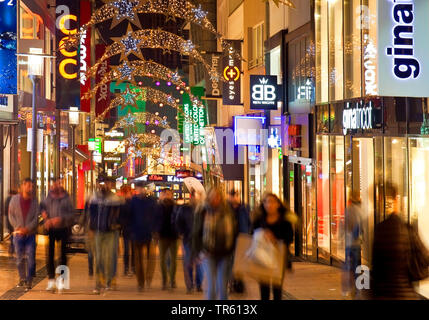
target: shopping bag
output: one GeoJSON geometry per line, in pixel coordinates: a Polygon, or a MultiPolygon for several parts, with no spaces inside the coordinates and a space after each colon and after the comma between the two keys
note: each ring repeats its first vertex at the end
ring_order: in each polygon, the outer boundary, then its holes
{"type": "Polygon", "coordinates": [[[254,263],[259,265],[262,267],[270,269],[274,269],[276,263],[275,259],[276,251],[275,245],[265,237],[263,229],[259,229],[255,231],[253,236],[252,243],[251,247],[246,251],[246,257],[254,263]]]}
{"type": "MultiPolygon", "coordinates": [[[[281,286],[283,282],[284,271],[286,264],[286,246],[282,241],[278,241],[273,247],[272,260],[268,263],[262,263],[253,255],[249,254],[254,243],[252,236],[245,234],[240,234],[238,237],[237,242],[233,267],[233,272],[234,276],[242,278],[247,276],[252,278],[259,282],[268,283],[281,286]]],[[[270,254],[264,253],[268,256],[270,254]]]]}

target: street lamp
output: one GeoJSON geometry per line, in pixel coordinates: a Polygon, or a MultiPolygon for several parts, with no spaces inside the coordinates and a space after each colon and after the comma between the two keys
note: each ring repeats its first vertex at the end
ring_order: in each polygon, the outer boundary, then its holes
{"type": "Polygon", "coordinates": [[[31,173],[31,177],[33,184],[33,195],[37,195],[37,185],[36,181],[37,177],[36,169],[37,155],[37,121],[36,98],[36,86],[39,78],[43,77],[43,64],[44,60],[43,56],[37,56],[43,53],[41,48],[30,48],[30,55],[28,55],[28,74],[33,86],[32,99],[32,144],[31,173]]]}
{"type": "Polygon", "coordinates": [[[71,125],[72,129],[72,182],[73,204],[74,208],[76,208],[76,199],[77,189],[76,182],[75,163],[75,155],[76,151],[75,136],[75,129],[78,124],[79,126],[79,109],[76,107],[70,107],[69,112],[69,124],[71,125]]]}

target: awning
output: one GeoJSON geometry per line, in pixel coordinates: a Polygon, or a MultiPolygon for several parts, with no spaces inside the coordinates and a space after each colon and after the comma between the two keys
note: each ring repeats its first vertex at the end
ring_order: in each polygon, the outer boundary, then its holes
{"type": "MultiPolygon", "coordinates": [[[[89,160],[89,157],[78,149],[76,149],[75,152],[75,158],[76,162],[81,163],[82,163],[87,160],[89,160]]],[[[64,149],[60,152],[62,153],[68,158],[71,160],[73,159],[73,151],[68,149],[64,149]]]]}

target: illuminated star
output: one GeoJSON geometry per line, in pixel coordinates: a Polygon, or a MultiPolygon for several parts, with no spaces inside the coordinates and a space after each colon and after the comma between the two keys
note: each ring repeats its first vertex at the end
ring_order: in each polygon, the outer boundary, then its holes
{"type": "Polygon", "coordinates": [[[118,84],[124,81],[132,81],[133,79],[133,71],[126,61],[124,61],[120,66],[114,67],[112,68],[116,69],[115,73],[115,77],[117,77],[118,83],[117,81],[118,84]]]}
{"type": "Polygon", "coordinates": [[[181,80],[180,79],[180,77],[177,71],[175,73],[174,71],[171,75],[172,80],[177,81],[181,80]]]}
{"type": "Polygon", "coordinates": [[[139,137],[135,134],[133,134],[128,140],[130,145],[133,146],[135,146],[139,140],[139,137]]]}
{"type": "Polygon", "coordinates": [[[127,20],[140,28],[142,28],[136,11],[136,7],[140,5],[140,1],[136,0],[119,0],[110,3],[110,5],[117,9],[117,15],[113,18],[112,23],[110,29],[112,29],[124,20],[127,20]]]}
{"type": "Polygon", "coordinates": [[[143,154],[141,150],[137,150],[135,153],[135,157],[138,158],[143,158],[143,154]]]}
{"type": "Polygon", "coordinates": [[[188,53],[192,52],[195,48],[195,46],[191,40],[187,40],[183,45],[183,51],[188,53]]]}
{"type": "Polygon", "coordinates": [[[139,47],[143,45],[144,39],[136,39],[135,36],[133,29],[129,25],[125,36],[118,37],[114,37],[110,38],[115,42],[121,44],[121,54],[120,61],[122,61],[126,59],[131,53],[143,60],[144,58],[139,47]]]}
{"type": "Polygon", "coordinates": [[[167,21],[171,20],[175,22],[176,22],[175,12],[173,6],[171,2],[169,2],[167,12],[164,13],[166,17],[166,18],[165,22],[169,22],[167,21]]]}
{"type": "Polygon", "coordinates": [[[195,19],[200,22],[205,18],[206,18],[208,12],[202,10],[201,4],[197,7],[199,8],[193,8],[192,11],[194,14],[195,19]]]}
{"type": "Polygon", "coordinates": [[[161,120],[161,124],[165,126],[169,125],[168,124],[167,120],[166,119],[162,119],[164,120],[161,120]]]}
{"type": "Polygon", "coordinates": [[[122,97],[124,101],[124,103],[121,107],[121,110],[128,106],[131,106],[138,109],[137,104],[135,97],[135,94],[131,91],[128,85],[127,86],[123,93],[122,92],[122,97]]]}
{"type": "Polygon", "coordinates": [[[125,117],[123,119],[125,123],[125,126],[131,127],[129,126],[134,126],[136,119],[131,113],[127,113],[129,114],[125,117]]]}

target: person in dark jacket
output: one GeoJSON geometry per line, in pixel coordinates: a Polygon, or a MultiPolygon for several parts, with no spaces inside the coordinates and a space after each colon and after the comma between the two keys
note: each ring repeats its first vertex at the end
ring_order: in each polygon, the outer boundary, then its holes
{"type": "MultiPolygon", "coordinates": [[[[235,190],[231,190],[228,194],[228,204],[230,205],[231,209],[234,213],[238,224],[238,233],[249,234],[251,230],[251,224],[250,217],[249,213],[250,211],[248,207],[241,203],[240,194],[235,190]]],[[[241,278],[232,277],[231,281],[231,292],[240,293],[240,294],[244,292],[244,282],[241,278]]],[[[234,260],[234,255],[231,259],[234,260]]]]}
{"type": "Polygon", "coordinates": [[[169,279],[171,288],[176,288],[176,283],[175,279],[176,273],[176,265],[178,246],[178,234],[175,225],[175,221],[176,207],[173,198],[173,192],[169,189],[163,189],[160,194],[159,202],[160,208],[160,213],[158,219],[158,233],[159,241],[160,263],[162,278],[162,289],[166,291],[168,282],[167,275],[167,254],[169,259],[169,279]]]}
{"type": "Polygon", "coordinates": [[[238,232],[236,219],[234,214],[224,199],[222,191],[214,187],[208,192],[205,204],[196,213],[194,219],[194,225],[192,245],[193,256],[202,258],[207,281],[206,300],[212,300],[216,299],[223,300],[228,300],[228,295],[227,284],[231,276],[232,266],[232,257],[238,232]]]}
{"type": "Polygon", "coordinates": [[[403,300],[410,300],[419,299],[414,289],[410,276],[408,266],[409,245],[410,245],[407,225],[400,216],[400,198],[398,194],[396,186],[390,183],[386,183],[385,188],[385,199],[386,212],[389,216],[387,219],[377,225],[374,232],[374,239],[372,263],[371,282],[370,281],[373,297],[374,299],[403,300]]]}
{"type": "MultiPolygon", "coordinates": [[[[67,240],[69,236],[71,226],[73,222],[74,213],[72,203],[69,195],[62,186],[62,182],[61,178],[55,178],[47,197],[40,205],[40,209],[44,222],[44,227],[48,232],[49,242],[49,246],[47,262],[48,276],[49,278],[46,290],[50,291],[55,290],[55,267],[54,263],[55,251],[55,245],[56,241],[61,242],[60,265],[67,265],[66,248],[67,240]]],[[[63,288],[57,288],[60,290],[63,288]]]]}
{"type": "Polygon", "coordinates": [[[120,208],[122,203],[120,198],[111,191],[114,187],[115,180],[109,177],[100,179],[100,190],[90,199],[88,207],[89,213],[89,227],[94,233],[96,265],[96,286],[93,293],[99,294],[103,288],[107,291],[112,289],[112,281],[114,277],[115,265],[117,233],[120,228],[119,219],[120,208]],[[102,282],[104,278],[105,283],[102,282]]]}
{"type": "Polygon", "coordinates": [[[37,230],[39,206],[37,202],[37,199],[33,198],[33,183],[31,179],[27,178],[22,182],[20,194],[13,196],[9,205],[8,217],[12,227],[13,227],[14,241],[18,271],[20,279],[18,287],[25,287],[26,291],[32,288],[32,280],[35,273],[35,256],[36,244],[35,235],[37,230]]]}
{"type": "Polygon", "coordinates": [[[130,274],[130,256],[131,258],[131,268],[133,275],[135,272],[134,255],[134,251],[132,243],[131,234],[130,210],[130,203],[133,195],[130,185],[124,185],[121,187],[120,194],[124,200],[123,206],[121,208],[120,221],[122,232],[124,248],[123,252],[124,274],[126,276],[130,274]]]}
{"type": "MultiPolygon", "coordinates": [[[[253,231],[262,228],[267,239],[274,242],[283,241],[288,249],[293,240],[293,225],[288,221],[287,216],[288,211],[286,207],[276,195],[268,192],[263,198],[259,210],[259,215],[255,220],[253,224],[253,231]]],[[[261,300],[269,300],[270,296],[270,285],[265,283],[260,282],[260,290],[261,300]]],[[[282,294],[282,287],[273,285],[272,288],[274,300],[281,300],[282,294]]]]}
{"type": "Polygon", "coordinates": [[[155,265],[155,255],[154,248],[151,244],[156,225],[155,220],[159,210],[158,206],[155,199],[148,195],[143,183],[140,181],[136,183],[136,188],[137,194],[131,198],[129,206],[129,226],[130,234],[133,244],[135,261],[134,259],[135,270],[139,291],[143,290],[145,286],[150,287],[152,281],[155,265]],[[146,252],[146,271],[144,270],[145,250],[146,252]]]}
{"type": "Polygon", "coordinates": [[[179,234],[182,238],[184,256],[183,260],[184,276],[186,286],[188,295],[193,292],[195,286],[198,292],[202,292],[203,268],[199,259],[193,259],[192,254],[192,232],[195,212],[200,203],[201,195],[194,190],[191,190],[191,195],[190,202],[181,206],[177,211],[176,220],[176,227],[179,234]],[[194,278],[194,269],[195,271],[195,281],[194,278]]]}
{"type": "MultiPolygon", "coordinates": [[[[7,226],[10,236],[9,235],[10,243],[8,252],[11,257],[14,253],[13,233],[13,228],[8,218],[7,219],[7,226]]],[[[5,205],[5,210],[6,214],[8,213],[9,205],[12,198],[12,197],[18,193],[16,190],[10,190],[9,193],[8,197],[6,198],[5,205]]]]}

